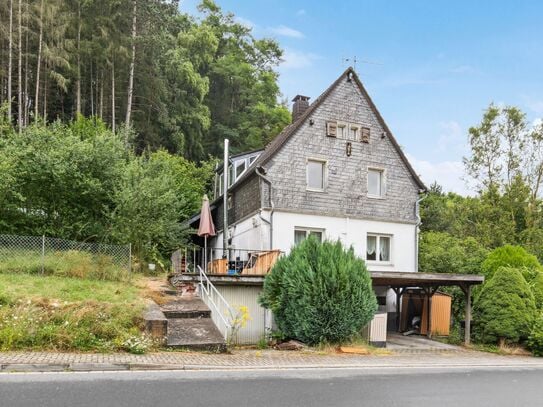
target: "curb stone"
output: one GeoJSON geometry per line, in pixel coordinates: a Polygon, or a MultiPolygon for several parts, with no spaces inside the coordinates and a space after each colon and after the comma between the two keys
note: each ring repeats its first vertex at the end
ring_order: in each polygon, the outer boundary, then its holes
{"type": "Polygon", "coordinates": [[[116,363],[73,363],[69,365],[68,370],[76,372],[93,371],[115,371],[130,370],[130,364],[116,363]]]}
{"type": "Polygon", "coordinates": [[[3,372],[60,372],[69,370],[70,366],[67,364],[2,364],[0,371],[3,372]]]}

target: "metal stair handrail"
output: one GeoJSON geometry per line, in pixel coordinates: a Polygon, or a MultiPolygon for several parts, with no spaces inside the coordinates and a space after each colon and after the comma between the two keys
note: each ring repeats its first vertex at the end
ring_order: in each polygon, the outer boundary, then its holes
{"type": "Polygon", "coordinates": [[[231,332],[232,326],[231,319],[235,316],[235,311],[211,282],[206,274],[200,266],[197,266],[199,274],[199,293],[203,301],[211,309],[211,318],[223,336],[226,341],[228,341],[228,337],[231,332]]]}

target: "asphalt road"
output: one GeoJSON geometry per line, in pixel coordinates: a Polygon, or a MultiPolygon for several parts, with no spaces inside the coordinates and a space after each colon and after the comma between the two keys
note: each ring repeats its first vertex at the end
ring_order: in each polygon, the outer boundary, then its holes
{"type": "Polygon", "coordinates": [[[543,370],[531,369],[499,369],[493,370],[471,369],[406,369],[382,370],[339,369],[211,372],[195,371],[164,372],[62,373],[0,374],[0,407],[62,407],[96,406],[100,407],[179,406],[219,406],[223,407],[264,406],[327,406],[402,406],[471,406],[484,407],[543,406],[543,370]]]}

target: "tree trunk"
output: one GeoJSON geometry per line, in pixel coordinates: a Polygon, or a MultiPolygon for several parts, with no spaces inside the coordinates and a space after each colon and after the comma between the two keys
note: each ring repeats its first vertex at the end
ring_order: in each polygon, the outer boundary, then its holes
{"type": "Polygon", "coordinates": [[[9,27],[8,60],[8,78],[7,89],[8,111],[8,116],[11,123],[12,119],[12,61],[13,39],[13,0],[10,0],[9,13],[9,27]]]}
{"type": "Polygon", "coordinates": [[[90,64],[90,97],[91,113],[91,117],[95,116],[94,115],[94,100],[93,81],[93,68],[92,70],[93,64],[91,59],[90,64]]]}
{"type": "Polygon", "coordinates": [[[48,83],[48,78],[47,74],[48,64],[46,59],[44,69],[45,74],[44,83],[44,90],[43,111],[43,120],[45,124],[47,121],[47,103],[48,83]]]}
{"type": "Polygon", "coordinates": [[[132,106],[133,90],[134,74],[135,66],[136,46],[137,24],[137,0],[133,0],[133,5],[132,28],[132,51],[130,67],[129,72],[129,80],[127,96],[127,104],[126,117],[125,122],[127,127],[130,127],[131,114],[132,106]]]}
{"type": "Polygon", "coordinates": [[[24,127],[28,126],[29,122],[28,118],[29,116],[29,106],[28,85],[28,81],[29,65],[28,61],[29,51],[28,43],[29,37],[29,0],[26,3],[26,14],[25,12],[26,20],[26,27],[27,27],[25,35],[25,66],[24,89],[24,127]]]}
{"type": "Polygon", "coordinates": [[[112,119],[112,130],[114,134],[116,130],[115,115],[115,68],[114,59],[112,62],[112,82],[111,87],[112,85],[111,93],[112,111],[111,115],[112,119]]]}
{"type": "Polygon", "coordinates": [[[103,70],[101,70],[100,75],[100,87],[99,106],[99,116],[102,120],[103,118],[103,105],[104,107],[103,100],[104,91],[103,82],[103,70]]]}
{"type": "Polygon", "coordinates": [[[22,0],[19,0],[18,3],[18,131],[21,133],[23,125],[23,105],[22,84],[23,80],[22,75],[22,0]]]}
{"type": "Polygon", "coordinates": [[[35,103],[34,110],[34,121],[37,122],[39,115],[39,101],[40,79],[40,73],[42,53],[43,33],[43,22],[44,4],[44,0],[41,0],[40,7],[40,15],[39,22],[40,26],[39,33],[38,53],[37,57],[36,78],[35,94],[35,98],[34,103],[35,103]]]}
{"type": "Polygon", "coordinates": [[[77,67],[76,90],[76,115],[81,115],[81,59],[80,55],[81,49],[80,51],[81,35],[81,3],[79,0],[78,5],[78,11],[77,44],[77,67]]]}

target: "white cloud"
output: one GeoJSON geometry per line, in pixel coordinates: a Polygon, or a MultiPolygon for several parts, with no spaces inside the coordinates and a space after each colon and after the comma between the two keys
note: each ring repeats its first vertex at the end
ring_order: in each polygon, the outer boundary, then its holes
{"type": "Polygon", "coordinates": [[[314,61],[320,59],[320,56],[312,53],[308,53],[289,49],[285,49],[283,56],[283,61],[279,67],[280,70],[297,69],[307,68],[313,65],[314,61]]]}
{"type": "Polygon", "coordinates": [[[543,115],[543,100],[532,100],[527,103],[527,104],[530,109],[531,110],[535,113],[539,115],[543,115]]]}
{"type": "Polygon", "coordinates": [[[474,193],[468,189],[465,182],[462,178],[464,175],[464,167],[462,162],[458,161],[445,161],[434,163],[424,160],[420,160],[407,153],[408,160],[413,166],[424,182],[428,187],[435,181],[443,187],[444,191],[451,192],[455,192],[462,195],[469,195],[474,193]]]}
{"type": "Polygon", "coordinates": [[[303,33],[295,29],[282,25],[278,25],[280,26],[269,28],[270,32],[276,35],[293,38],[297,38],[300,39],[305,37],[303,33]]]}
{"type": "Polygon", "coordinates": [[[439,129],[439,136],[437,142],[436,152],[444,152],[452,150],[459,153],[464,154],[467,152],[467,147],[465,134],[461,126],[458,122],[452,120],[438,123],[439,129]]]}
{"type": "Polygon", "coordinates": [[[296,13],[297,16],[301,16],[306,15],[306,10],[304,9],[299,9],[296,13]]]}
{"type": "Polygon", "coordinates": [[[250,20],[242,17],[236,16],[235,19],[236,22],[248,28],[253,29],[256,27],[256,24],[250,20]]]}

